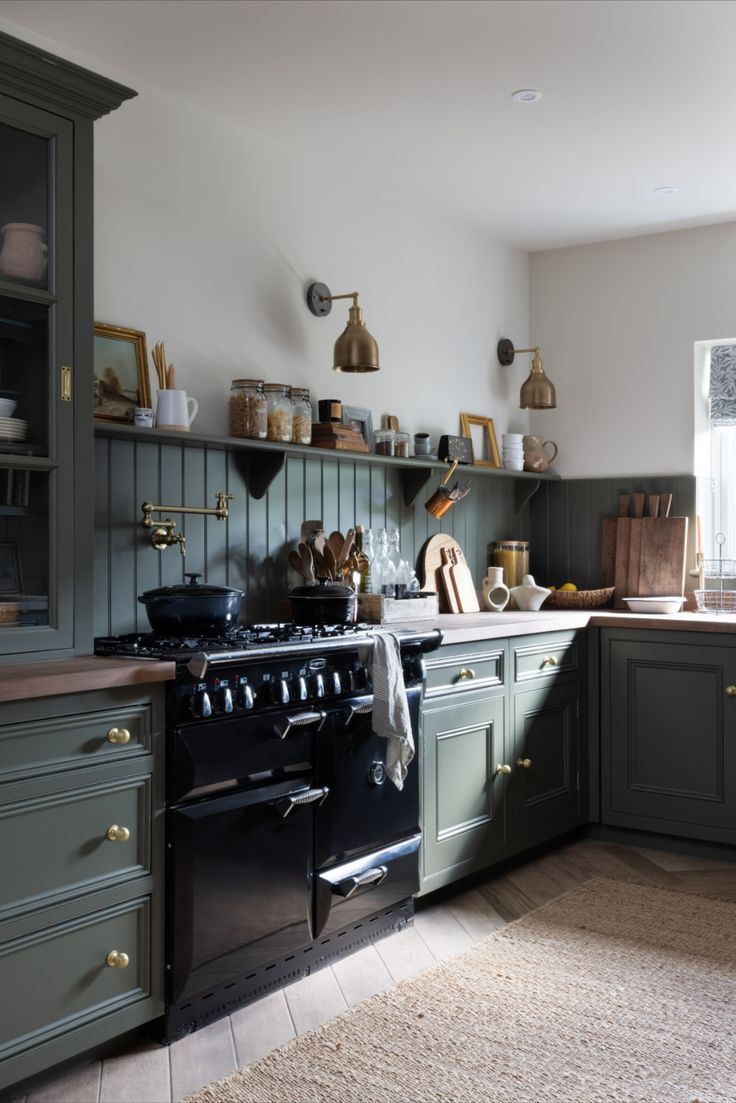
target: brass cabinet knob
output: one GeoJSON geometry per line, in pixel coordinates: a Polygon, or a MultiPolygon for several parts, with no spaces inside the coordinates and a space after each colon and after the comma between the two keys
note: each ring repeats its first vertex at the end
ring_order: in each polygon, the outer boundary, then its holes
{"type": "Polygon", "coordinates": [[[512,770],[510,765],[504,764],[497,764],[495,771],[495,775],[507,775],[511,774],[512,770]]]}
{"type": "Polygon", "coordinates": [[[528,769],[532,768],[533,764],[532,760],[528,758],[521,758],[521,757],[517,759],[517,766],[521,768],[528,769]]]}
{"type": "Polygon", "coordinates": [[[130,733],[127,729],[114,727],[106,732],[106,738],[109,743],[114,744],[123,745],[129,743],[131,737],[130,733]]]}
{"type": "Polygon", "coordinates": [[[476,676],[475,671],[471,668],[461,668],[458,674],[458,680],[473,680],[476,676]]]}
{"type": "Polygon", "coordinates": [[[732,685],[727,686],[725,691],[728,696],[736,696],[736,685],[732,685]]]}
{"type": "Polygon", "coordinates": [[[107,966],[119,969],[127,968],[130,962],[129,956],[126,953],[113,950],[108,953],[105,960],[107,966]]]}
{"type": "Polygon", "coordinates": [[[106,830],[106,838],[111,841],[127,842],[130,838],[130,830],[126,827],[113,824],[106,830]]]}
{"type": "Polygon", "coordinates": [[[558,659],[554,656],[545,656],[542,661],[541,666],[542,667],[554,666],[558,665],[558,659]]]}

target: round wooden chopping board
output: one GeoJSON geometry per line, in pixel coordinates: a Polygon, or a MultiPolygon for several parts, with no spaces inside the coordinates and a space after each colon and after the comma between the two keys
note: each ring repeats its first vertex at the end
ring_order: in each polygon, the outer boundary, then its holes
{"type": "Polygon", "coordinates": [[[444,612],[451,612],[446,598],[444,585],[440,571],[444,563],[442,556],[442,548],[460,549],[457,541],[450,534],[440,533],[433,536],[423,545],[419,555],[419,570],[422,591],[433,591],[439,594],[439,609],[444,612]]]}

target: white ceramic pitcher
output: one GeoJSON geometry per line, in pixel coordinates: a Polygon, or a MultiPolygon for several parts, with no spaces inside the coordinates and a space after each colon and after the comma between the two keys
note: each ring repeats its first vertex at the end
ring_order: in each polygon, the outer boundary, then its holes
{"type": "Polygon", "coordinates": [[[198,403],[196,399],[187,396],[186,391],[175,389],[158,390],[156,418],[156,427],[188,431],[198,411],[198,403]]]}

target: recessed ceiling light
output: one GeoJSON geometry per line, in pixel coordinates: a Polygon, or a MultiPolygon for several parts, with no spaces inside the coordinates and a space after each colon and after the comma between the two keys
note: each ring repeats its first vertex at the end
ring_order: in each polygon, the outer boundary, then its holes
{"type": "Polygon", "coordinates": [[[653,194],[660,196],[671,196],[679,193],[679,188],[672,186],[661,186],[653,189],[653,194]]]}
{"type": "Polygon", "coordinates": [[[516,102],[525,103],[531,103],[539,101],[542,97],[543,93],[537,90],[531,89],[521,89],[511,93],[511,99],[516,102]]]}

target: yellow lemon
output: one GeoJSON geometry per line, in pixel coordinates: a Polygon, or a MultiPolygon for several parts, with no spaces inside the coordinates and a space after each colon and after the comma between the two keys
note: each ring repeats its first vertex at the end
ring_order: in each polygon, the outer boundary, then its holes
{"type": "Polygon", "coordinates": [[[577,591],[577,587],[574,583],[567,582],[559,588],[563,591],[573,592],[577,591]]]}
{"type": "Polygon", "coordinates": [[[552,585],[551,585],[547,588],[551,591],[552,591],[556,590],[556,586],[552,585]]]}

